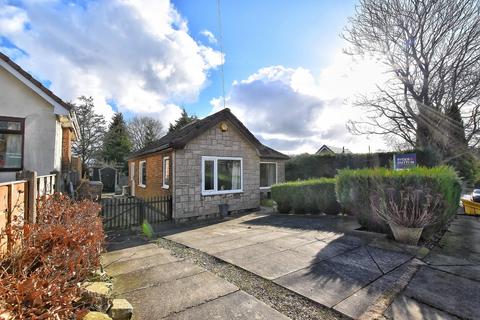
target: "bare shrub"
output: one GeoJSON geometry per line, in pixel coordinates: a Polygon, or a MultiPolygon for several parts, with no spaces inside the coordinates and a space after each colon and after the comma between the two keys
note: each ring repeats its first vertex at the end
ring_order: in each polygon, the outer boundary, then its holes
{"type": "Polygon", "coordinates": [[[13,319],[65,319],[80,318],[85,313],[84,308],[80,301],[81,291],[79,284],[87,278],[100,264],[100,254],[103,246],[104,236],[102,222],[99,216],[100,206],[90,201],[73,202],[67,196],[56,194],[48,198],[42,199],[39,203],[36,223],[28,223],[23,221],[18,217],[13,217],[12,223],[2,230],[0,236],[9,235],[9,244],[5,244],[11,249],[0,248],[0,299],[3,303],[0,307],[0,315],[7,311],[13,319]]]}
{"type": "Polygon", "coordinates": [[[436,222],[438,218],[445,209],[444,202],[441,194],[431,194],[430,190],[426,188],[417,188],[409,187],[399,190],[395,188],[389,187],[384,189],[379,189],[372,194],[370,198],[370,202],[372,210],[379,217],[386,222],[406,227],[417,228],[425,227],[436,222]]]}

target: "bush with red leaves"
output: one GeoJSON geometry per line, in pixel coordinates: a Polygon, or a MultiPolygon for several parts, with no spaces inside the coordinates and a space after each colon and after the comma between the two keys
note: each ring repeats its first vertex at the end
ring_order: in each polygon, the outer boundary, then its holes
{"type": "Polygon", "coordinates": [[[42,199],[38,205],[37,214],[37,222],[33,224],[24,223],[16,218],[2,232],[1,237],[9,235],[10,250],[6,250],[6,243],[0,254],[0,314],[9,314],[12,319],[72,319],[81,318],[85,313],[85,307],[81,302],[81,292],[80,283],[88,278],[93,270],[97,269],[100,264],[100,254],[103,246],[104,236],[102,222],[99,216],[100,206],[94,202],[86,201],[75,202],[60,194],[56,194],[46,199],[42,199]]]}

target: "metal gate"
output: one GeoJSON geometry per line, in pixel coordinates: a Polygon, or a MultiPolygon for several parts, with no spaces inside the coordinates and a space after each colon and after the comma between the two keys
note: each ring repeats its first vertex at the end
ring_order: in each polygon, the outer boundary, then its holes
{"type": "Polygon", "coordinates": [[[135,226],[140,226],[146,220],[151,224],[171,220],[172,216],[172,197],[170,196],[162,196],[145,199],[136,198],[136,197],[121,198],[101,199],[104,229],[108,230],[115,229],[126,229],[135,226]]]}

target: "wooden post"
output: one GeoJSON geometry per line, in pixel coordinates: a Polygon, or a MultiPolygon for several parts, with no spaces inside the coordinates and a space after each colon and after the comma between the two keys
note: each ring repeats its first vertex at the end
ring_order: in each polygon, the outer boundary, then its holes
{"type": "Polygon", "coordinates": [[[65,184],[64,181],[62,179],[63,174],[56,170],[53,171],[49,173],[54,174],[55,174],[55,177],[53,183],[54,183],[54,187],[52,191],[52,193],[57,192],[61,192],[66,191],[66,186],[64,185],[68,183],[68,181],[65,181],[65,184]]]}
{"type": "Polygon", "coordinates": [[[27,192],[28,196],[26,205],[27,221],[31,223],[36,223],[36,216],[37,194],[37,171],[24,171],[24,179],[28,181],[28,190],[27,192]]]}
{"type": "Polygon", "coordinates": [[[139,209],[138,222],[139,226],[142,226],[144,218],[144,206],[143,199],[138,199],[139,209]]]}

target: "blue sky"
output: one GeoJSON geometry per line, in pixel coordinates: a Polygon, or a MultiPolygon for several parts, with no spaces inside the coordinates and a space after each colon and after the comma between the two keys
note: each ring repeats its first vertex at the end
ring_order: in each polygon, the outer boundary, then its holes
{"type": "MultiPolygon", "coordinates": [[[[64,100],[73,101],[80,95],[93,96],[97,111],[109,119],[115,110],[123,112],[127,119],[137,115],[147,115],[157,118],[166,126],[178,117],[183,106],[190,113],[203,117],[221,109],[222,88],[220,71],[222,63],[218,39],[217,0],[39,0],[22,1],[0,0],[0,49],[47,86],[64,100]]],[[[324,144],[345,147],[358,152],[385,148],[384,142],[375,137],[353,136],[346,128],[347,121],[361,119],[363,111],[352,107],[355,95],[370,92],[381,76],[381,69],[374,61],[358,60],[343,54],[342,49],[346,44],[339,36],[347,23],[348,17],[354,14],[356,0],[254,1],[221,0],[226,104],[262,142],[286,153],[313,152],[324,144]]]]}
{"type": "MultiPolygon", "coordinates": [[[[350,0],[326,0],[280,1],[268,0],[256,1],[252,0],[240,1],[221,1],[223,40],[224,51],[226,56],[224,68],[226,91],[228,92],[233,81],[244,79],[260,68],[272,65],[281,65],[294,68],[304,67],[316,73],[330,64],[337,49],[342,47],[343,43],[339,36],[347,21],[348,16],[353,14],[356,1],[350,0]]],[[[217,2],[213,0],[202,0],[196,1],[180,0],[173,2],[178,11],[187,18],[191,34],[200,41],[206,41],[200,32],[206,29],[218,36],[217,2]]],[[[210,110],[210,100],[222,93],[219,69],[211,72],[210,83],[202,92],[197,103],[187,104],[185,106],[189,112],[194,112],[205,116],[210,110]]]]}

